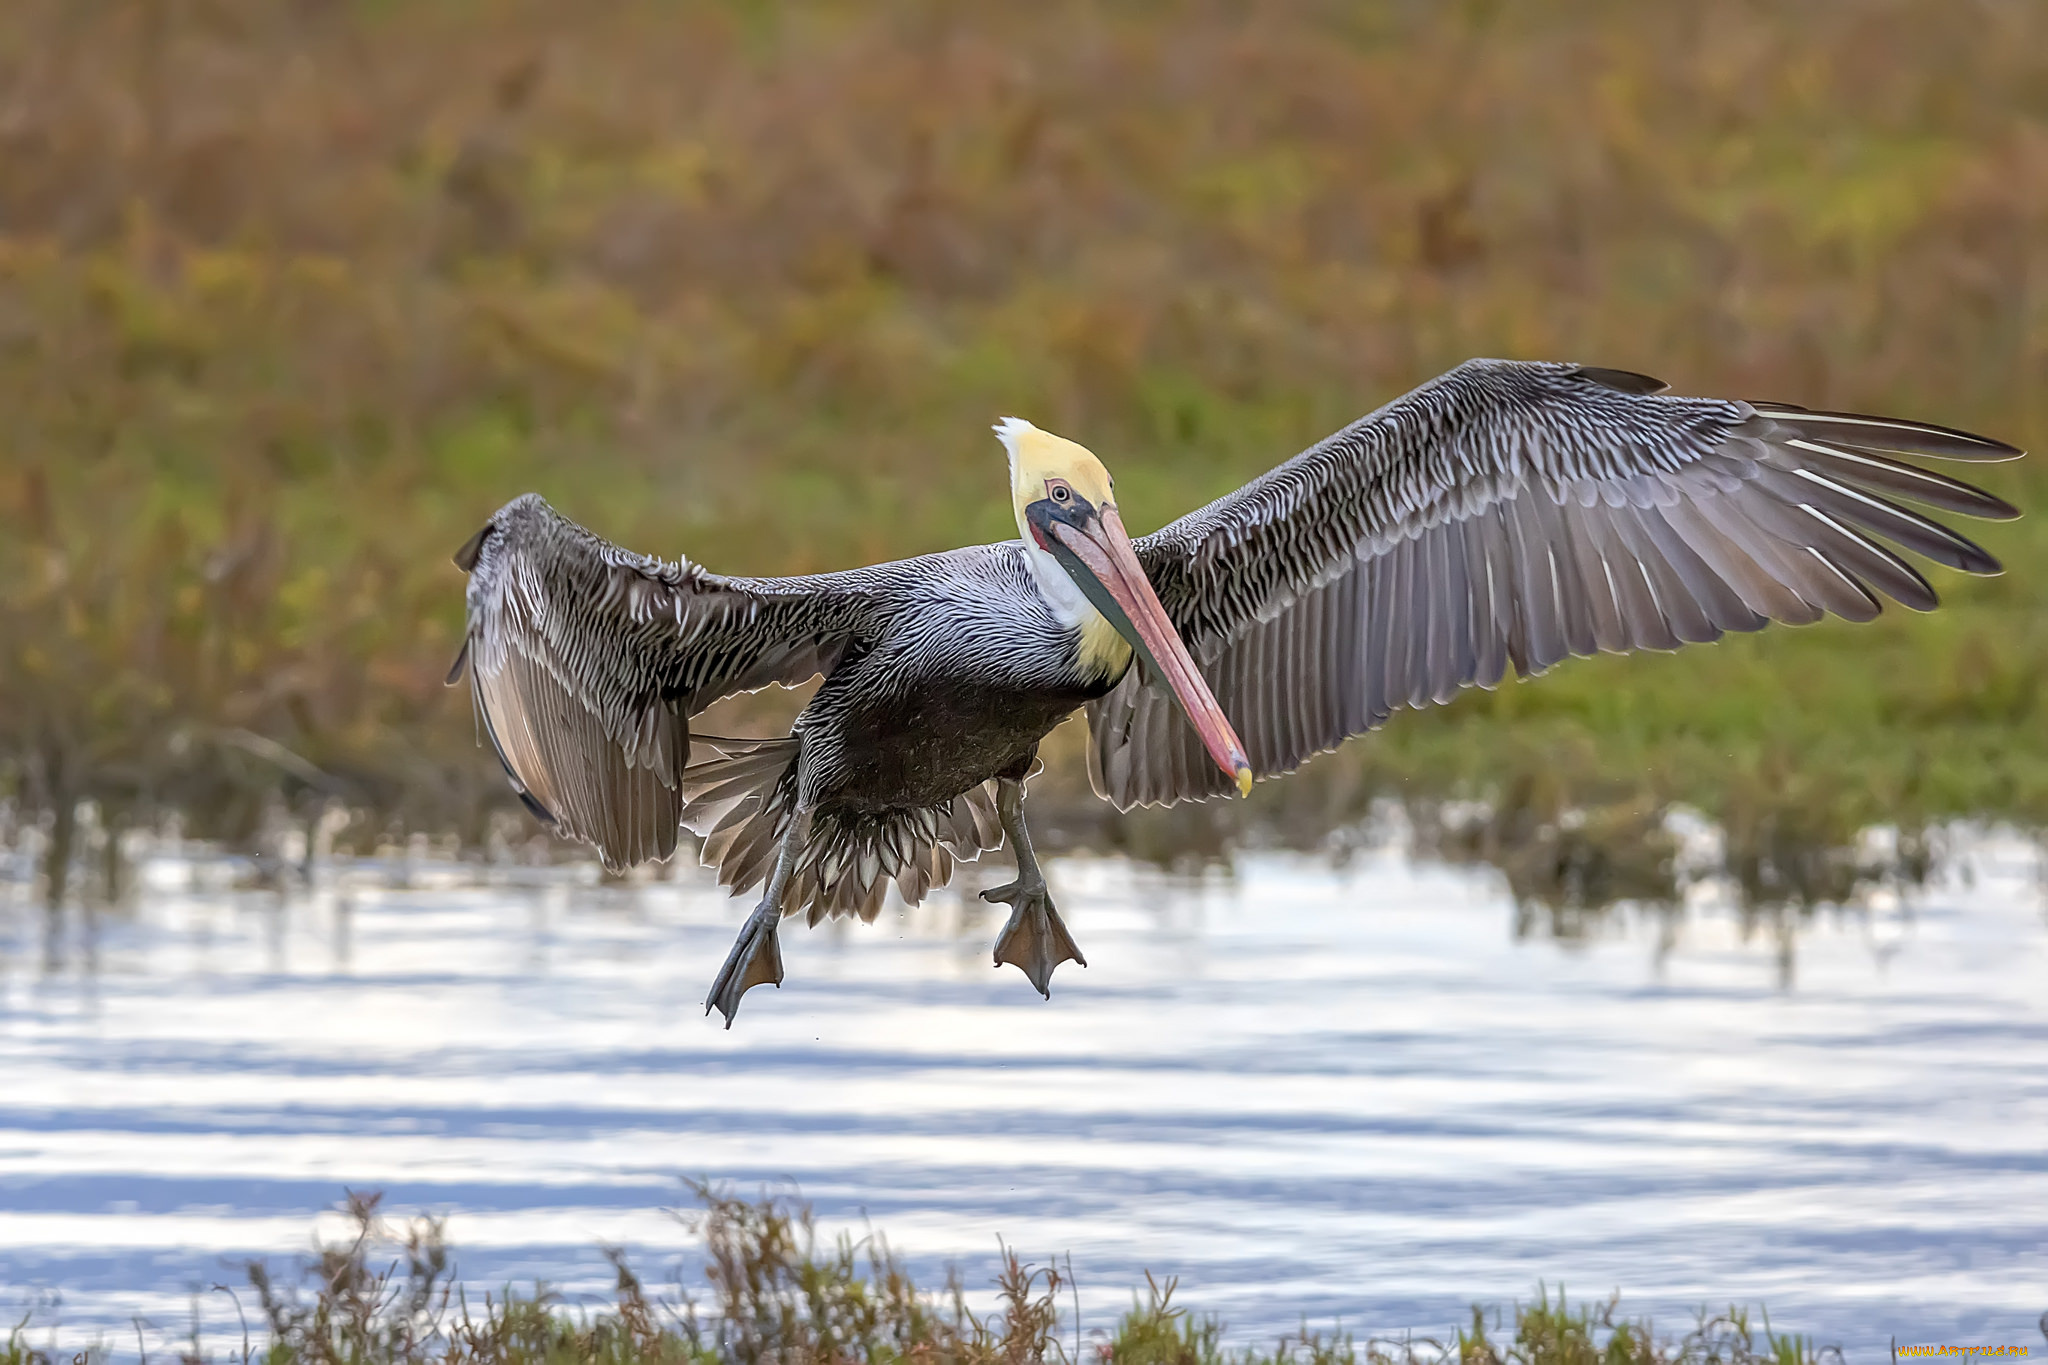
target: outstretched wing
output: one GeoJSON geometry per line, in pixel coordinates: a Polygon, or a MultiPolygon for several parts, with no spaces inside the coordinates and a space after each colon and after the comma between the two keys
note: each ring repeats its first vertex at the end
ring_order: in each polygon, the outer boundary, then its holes
{"type": "MultiPolygon", "coordinates": [[[[1262,776],[1277,774],[1382,723],[1395,707],[1447,701],[1466,685],[1494,686],[1510,663],[1526,677],[1571,654],[1674,648],[1777,622],[1810,624],[1829,612],[1857,621],[1877,615],[1880,595],[1922,611],[1937,605],[1933,588],[1884,541],[1966,573],[1997,573],[1998,563],[1977,545],[1893,499],[1972,516],[2007,519],[2018,512],[1992,495],[1894,458],[1902,454],[1966,460],[2010,459],[2021,452],[1993,440],[1926,425],[1762,403],[1662,396],[1663,384],[1640,375],[1564,364],[1474,360],[1369,415],[1232,494],[1136,542],[1139,558],[1262,776]]],[[[1133,672],[1089,709],[1091,774],[1098,792],[1122,807],[1217,795],[1229,788],[1164,687],[1133,672]]]]}
{"type": "Polygon", "coordinates": [[[775,683],[794,684],[829,669],[869,624],[870,600],[854,574],[803,579],[743,579],[718,576],[686,561],[668,562],[623,551],[564,518],[534,494],[504,506],[455,558],[469,574],[467,640],[448,681],[455,683],[468,660],[477,712],[516,789],[533,813],[565,834],[594,844],[613,869],[672,854],[685,801],[679,775],[689,761],[689,717],[722,696],[775,683]]]}

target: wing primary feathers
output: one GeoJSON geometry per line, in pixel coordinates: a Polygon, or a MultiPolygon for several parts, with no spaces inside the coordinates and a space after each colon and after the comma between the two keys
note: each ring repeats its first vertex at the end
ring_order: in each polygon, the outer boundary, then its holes
{"type": "Polygon", "coordinates": [[[499,738],[489,712],[479,696],[474,701],[474,709],[481,722],[483,731],[490,741],[493,751],[504,770],[517,797],[525,808],[540,822],[551,829],[558,825],[554,815],[529,792],[513,767],[499,738]]]}
{"type": "Polygon", "coordinates": [[[1716,575],[1733,588],[1752,612],[1764,619],[1803,625],[1819,619],[1812,609],[1773,569],[1774,553],[1762,546],[1760,530],[1746,524],[1725,497],[1716,496],[1693,503],[1682,503],[1667,511],[1667,519],[1716,575]]]}
{"type": "Polygon", "coordinates": [[[1746,632],[1761,628],[1765,619],[1747,606],[1737,590],[1716,572],[1673,525],[1664,509],[1646,509],[1639,513],[1636,521],[1682,583],[1684,597],[1698,608],[1707,627],[1716,633],[1701,635],[1701,641],[1717,638],[1720,631],[1746,632]]]}
{"type": "Polygon", "coordinates": [[[469,630],[451,682],[466,660],[485,729],[522,798],[563,834],[589,842],[613,869],[674,853],[685,799],[679,785],[691,753],[687,715],[739,686],[801,680],[815,673],[871,621],[870,571],[805,579],[729,579],[690,565],[631,554],[598,539],[529,494],[505,506],[456,556],[469,572],[469,630]]]}
{"type": "Polygon", "coordinates": [[[1962,571],[1984,576],[2001,572],[2000,563],[1972,541],[1931,520],[1874,495],[1834,481],[1817,472],[1801,468],[1791,474],[1812,486],[1805,499],[1842,520],[1859,526],[1934,561],[1962,571]]]}
{"type": "MultiPolygon", "coordinates": [[[[1808,625],[1828,613],[1865,621],[1885,597],[1920,611],[1935,605],[1935,591],[1902,551],[1975,575],[1998,572],[1997,560],[1967,537],[1901,501],[1940,513],[2000,520],[2017,514],[2010,502],[1912,461],[2013,459],[2015,446],[1948,427],[1783,404],[1675,396],[1650,377],[1595,366],[1474,360],[1375,411],[1231,494],[1138,541],[1138,552],[1176,625],[1200,646],[1209,678],[1224,681],[1256,772],[1266,777],[1382,722],[1393,708],[1444,700],[1460,687],[1537,673],[1566,655],[1701,643],[1772,621],[1808,625]]],[[[1175,802],[1221,791],[1179,712],[1124,688],[1091,706],[1091,770],[1113,802],[1175,802]]]]}
{"type": "Polygon", "coordinates": [[[2002,499],[1954,479],[1881,456],[1800,439],[1787,443],[1805,453],[1808,465],[1833,478],[1883,490],[1942,510],[1989,520],[2007,520],[2019,517],[2019,509],[2002,499]]]}
{"type": "Polygon", "coordinates": [[[1800,409],[1789,405],[1753,404],[1754,408],[1776,422],[1813,439],[1834,444],[1848,443],[1866,450],[1892,452],[1963,461],[1991,462],[2016,459],[2025,453],[2019,448],[1993,439],[1947,427],[1858,414],[1800,409]]]}
{"type": "Polygon", "coordinates": [[[1878,543],[1839,523],[1818,508],[1807,507],[1802,509],[1827,529],[1820,538],[1820,545],[1832,558],[1840,560],[1860,579],[1865,580],[1902,605],[1917,611],[1933,611],[1940,601],[1931,585],[1910,563],[1878,543]]]}

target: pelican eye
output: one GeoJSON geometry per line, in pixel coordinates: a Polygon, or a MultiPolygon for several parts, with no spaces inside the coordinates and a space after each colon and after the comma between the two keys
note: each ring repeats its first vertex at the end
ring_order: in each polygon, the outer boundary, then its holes
{"type": "Polygon", "coordinates": [[[1050,487],[1050,493],[1054,500],[1063,504],[1071,501],[1072,494],[1070,490],[1065,484],[1055,483],[1050,487]]]}

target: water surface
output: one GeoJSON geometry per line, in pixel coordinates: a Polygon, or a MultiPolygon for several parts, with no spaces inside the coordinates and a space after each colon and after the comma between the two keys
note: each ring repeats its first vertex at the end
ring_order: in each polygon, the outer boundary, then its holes
{"type": "MultiPolygon", "coordinates": [[[[390,1207],[447,1212],[463,1278],[485,1286],[540,1278],[577,1296],[607,1287],[602,1244],[621,1244],[657,1280],[688,1250],[679,1177],[800,1188],[834,1227],[871,1219],[934,1282],[950,1260],[985,1278],[1000,1236],[1032,1257],[1071,1252],[1087,1323],[1106,1324],[1147,1269],[1180,1274],[1182,1302],[1224,1315],[1240,1340],[1334,1318],[1359,1331],[1451,1328],[1472,1302],[1528,1296],[1540,1281],[1624,1302],[1678,1329],[1700,1304],[1765,1303],[1775,1325],[1841,1343],[1859,1360],[1900,1341],[2034,1342],[2048,1297],[2048,953],[2036,850],[2015,838],[1975,835],[1924,889],[1814,916],[1788,935],[1745,923],[1706,886],[1682,915],[1617,911],[1583,942],[1523,936],[1499,875],[1377,850],[1339,867],[1292,855],[1241,856],[1234,878],[1187,882],[1120,861],[1063,860],[1051,875],[1090,967],[1060,969],[1050,1005],[988,959],[998,914],[952,895],[874,924],[788,933],[785,988],[752,992],[732,1033],[703,1018],[700,1000],[743,911],[700,879],[598,888],[573,871],[505,870],[488,886],[451,867],[354,865],[307,895],[207,888],[233,865],[160,858],[135,909],[72,917],[54,939],[21,887],[0,906],[0,1290],[77,1340],[132,1341],[132,1314],[182,1332],[196,1286],[239,1280],[241,1258],[300,1253],[344,1188],[385,1191],[390,1207]]],[[[218,1294],[199,1304],[211,1331],[232,1334],[233,1308],[218,1294]]]]}

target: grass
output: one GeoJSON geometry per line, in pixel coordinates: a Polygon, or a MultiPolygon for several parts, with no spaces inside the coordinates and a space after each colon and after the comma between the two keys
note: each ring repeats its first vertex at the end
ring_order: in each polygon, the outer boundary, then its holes
{"type": "MultiPolygon", "coordinates": [[[[1219,494],[1366,409],[1474,353],[1566,357],[1653,371],[1688,389],[1896,412],[2048,445],[2048,10],[1999,0],[1717,6],[1265,3],[1103,6],[1076,0],[987,11],[937,5],[346,0],[283,7],[266,0],[18,0],[0,9],[0,479],[0,792],[65,829],[81,799],[116,827],[179,810],[192,832],[237,837],[336,799],[363,813],[343,843],[376,841],[393,824],[480,833],[506,792],[443,677],[460,627],[460,580],[446,557],[497,504],[530,488],[619,542],[745,572],[833,567],[1009,534],[992,417],[1014,411],[1087,441],[1116,469],[1128,522],[1147,528],[1219,494]]],[[[1668,658],[1594,660],[1394,724],[1239,813],[1104,820],[1075,796],[1060,819],[1088,839],[1142,848],[1261,823],[1292,828],[1385,794],[1480,796],[1537,820],[1690,801],[1763,849],[1786,824],[1830,832],[1965,813],[2048,818],[2042,679],[2048,678],[2048,522],[2035,518],[1985,532],[2009,577],[1940,585],[1951,601],[1937,616],[1767,633],[1668,658]]],[[[1985,477],[2024,508],[2048,479],[2026,463],[1985,477]]],[[[1045,800],[1078,790],[1071,735],[1055,744],[1045,800]]]]}
{"type": "MultiPolygon", "coordinates": [[[[192,1338],[175,1352],[185,1365],[238,1361],[246,1365],[657,1365],[837,1365],[918,1362],[1000,1365],[1415,1365],[1796,1365],[1841,1358],[1838,1351],[1751,1325],[1746,1312],[1701,1316],[1691,1331],[1674,1337],[1619,1315],[1617,1301],[1574,1304],[1545,1292],[1503,1314],[1474,1307],[1468,1325],[1441,1336],[1366,1337],[1301,1329],[1268,1348],[1226,1345],[1226,1324],[1176,1304],[1177,1282],[1149,1277],[1115,1326],[1084,1338],[1062,1307],[1071,1282],[1058,1265],[1031,1266],[1006,1247],[991,1310],[975,1312],[956,1276],[935,1294],[916,1287],[880,1234],[822,1240],[807,1206],[786,1197],[750,1201],[700,1187],[705,1297],[653,1292],[616,1251],[614,1304],[596,1311],[568,1311],[542,1287],[473,1296],[460,1286],[440,1222],[422,1218],[398,1228],[379,1216],[377,1197],[350,1196],[353,1236],[321,1249],[292,1273],[252,1263],[247,1287],[258,1321],[232,1344],[192,1338]]],[[[0,1365],[54,1365],[55,1348],[36,1348],[24,1323],[0,1346],[0,1365]]],[[[88,1365],[104,1348],[72,1356],[88,1365]]]]}

